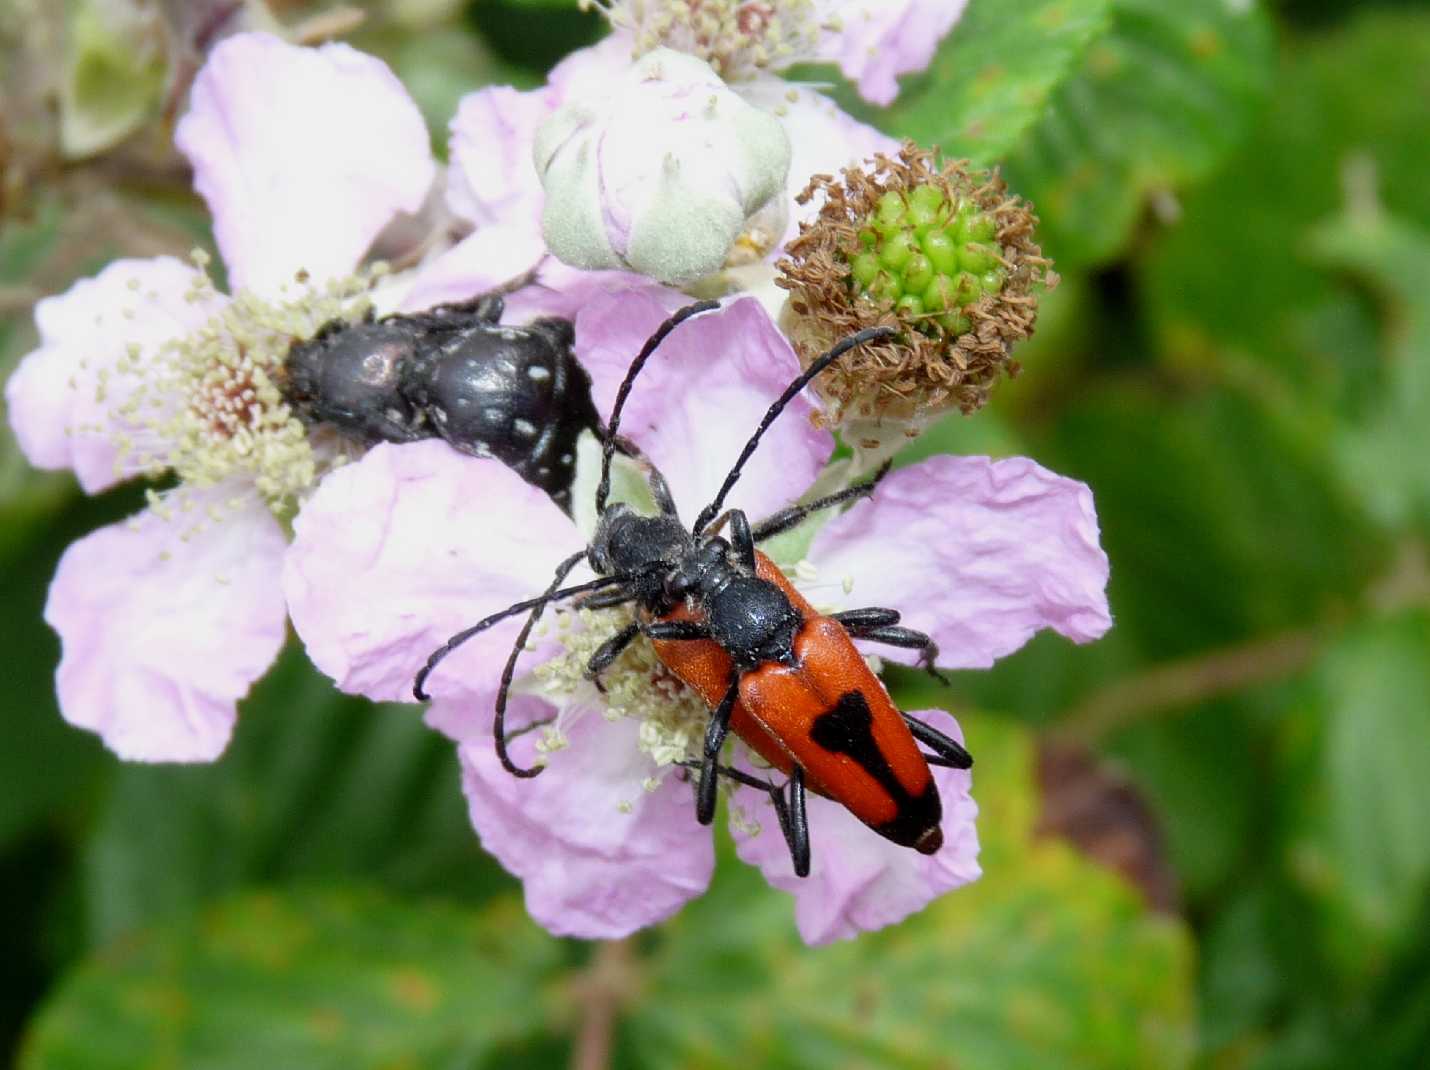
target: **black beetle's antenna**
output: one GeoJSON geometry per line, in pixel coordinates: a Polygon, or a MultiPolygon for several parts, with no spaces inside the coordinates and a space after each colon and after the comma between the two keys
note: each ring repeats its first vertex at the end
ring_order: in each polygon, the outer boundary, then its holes
{"type": "Polygon", "coordinates": [[[894,327],[880,326],[865,329],[845,337],[827,352],[819,357],[799,376],[794,380],[770,407],[737,459],[713,501],[702,510],[693,526],[693,533],[699,535],[719,511],[727,495],[739,478],[744,465],[754,453],[763,434],[792,400],[804,387],[829,366],[851,349],[866,343],[894,337],[898,333],[894,327]]]}
{"type": "Polygon", "coordinates": [[[645,343],[631,364],[618,390],[603,443],[602,470],[595,501],[597,517],[604,512],[610,489],[610,469],[616,446],[621,414],[635,379],[656,349],[676,326],[695,315],[719,308],[719,303],[715,301],[700,301],[681,308],[661,324],[645,343]]]}
{"type": "Polygon", "coordinates": [[[553,601],[628,581],[628,576],[616,575],[603,577],[567,588],[549,591],[537,597],[516,603],[479,621],[475,624],[455,634],[429,657],[425,665],[416,675],[413,688],[414,697],[419,701],[428,701],[432,696],[424,690],[425,681],[437,666],[456,649],[472,638],[505,619],[553,601]]]}

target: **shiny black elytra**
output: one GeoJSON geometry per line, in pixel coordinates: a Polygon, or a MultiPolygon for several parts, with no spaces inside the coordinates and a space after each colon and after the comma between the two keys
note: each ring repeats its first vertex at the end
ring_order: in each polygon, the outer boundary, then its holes
{"type": "Polygon", "coordinates": [[[601,434],[601,423],[591,398],[591,380],[574,356],[574,325],[562,318],[540,318],[524,326],[499,325],[504,299],[494,293],[412,314],[395,314],[354,324],[332,320],[311,339],[293,346],[288,355],[283,393],[306,424],[330,424],[369,443],[406,442],[439,436],[464,454],[498,459],[568,510],[577,439],[582,429],[601,434]]]}

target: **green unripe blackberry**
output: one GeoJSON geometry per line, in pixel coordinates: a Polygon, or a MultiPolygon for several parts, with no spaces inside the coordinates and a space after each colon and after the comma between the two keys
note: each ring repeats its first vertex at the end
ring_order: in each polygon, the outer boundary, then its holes
{"type": "Polygon", "coordinates": [[[907,142],[896,156],[881,154],[861,167],[846,167],[838,178],[819,174],[797,199],[803,204],[819,198],[819,209],[787,246],[777,282],[791,293],[781,322],[805,365],[845,336],[876,324],[895,327],[896,335],[852,350],[818,379],[814,387],[829,405],[831,422],[856,421],[864,443],[884,437],[878,425],[921,427],[935,414],[955,406],[969,413],[983,405],[996,381],[1017,371],[1011,349],[1034,328],[1039,294],[1058,280],[1034,239],[1035,215],[994,173],[973,170],[963,161],[940,161],[937,155],[907,142]]]}
{"type": "Polygon", "coordinates": [[[930,337],[947,337],[952,329],[972,322],[965,316],[939,316],[946,312],[975,303],[986,293],[998,293],[1002,287],[1002,252],[994,238],[997,221],[971,200],[949,198],[936,183],[922,183],[905,190],[886,189],[859,231],[860,250],[849,257],[850,283],[855,297],[893,305],[898,318],[930,337]]]}

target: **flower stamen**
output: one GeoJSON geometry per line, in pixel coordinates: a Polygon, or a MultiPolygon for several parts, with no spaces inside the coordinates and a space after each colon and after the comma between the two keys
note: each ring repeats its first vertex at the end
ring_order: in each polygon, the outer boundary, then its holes
{"type": "Polygon", "coordinates": [[[827,27],[820,24],[813,0],[785,0],[779,4],[761,0],[581,0],[582,10],[599,9],[615,28],[631,31],[635,41],[633,59],[662,46],[702,58],[727,81],[748,80],[763,71],[779,69],[815,55],[819,33],[827,27]]]}
{"type": "MultiPolygon", "coordinates": [[[[371,310],[370,289],[383,273],[381,266],[316,287],[299,272],[296,295],[275,301],[241,291],[199,328],[149,349],[131,343],[111,376],[100,376],[96,400],[104,401],[112,389],[123,399],[114,408],[118,469],[157,477],[172,470],[184,488],[205,489],[237,477],[249,481],[272,510],[282,515],[340,457],[317,452],[306,428],[287,403],[281,389],[288,352],[295,343],[312,337],[322,325],[336,319],[358,322],[371,310]]],[[[207,256],[197,250],[192,259],[200,271],[185,298],[192,303],[213,302],[218,296],[206,272],[207,256]]]]}

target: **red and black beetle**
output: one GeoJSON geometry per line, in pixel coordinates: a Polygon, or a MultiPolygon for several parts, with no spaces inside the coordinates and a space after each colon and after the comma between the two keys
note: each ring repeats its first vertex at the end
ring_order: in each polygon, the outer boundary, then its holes
{"type": "Polygon", "coordinates": [[[658,328],[632,363],[616,397],[603,447],[602,476],[596,495],[598,527],[590,546],[561,562],[547,592],[494,614],[456,635],[432,655],[414,683],[414,695],[425,701],[423,686],[431,670],[458,645],[501,620],[522,612],[530,613],[504,668],[493,723],[496,751],[505,769],[519,777],[536,776],[543,767],[519,768],[508,756],[504,717],[517,659],[544,607],[556,600],[581,594],[583,607],[596,609],[635,604],[636,619],[596,649],[586,669],[594,679],[639,635],[648,637],[665,666],[703,697],[712,711],[698,768],[697,817],[704,825],[713,821],[718,775],[770,792],[798,876],[810,872],[806,790],[832,798],[889,840],[930,855],[942,845],[940,800],[929,764],[968,769],[973,759],[959,743],[898,710],[851,640],[862,638],[920,650],[922,663],[931,670],[938,650],[928,635],[898,626],[899,612],[876,606],[824,616],[816,612],[756,544],[797,525],[813,512],[868,496],[886,471],[837,493],[783,510],[753,526],[738,508],[716,516],[766,430],[807,383],[851,348],[893,335],[891,327],[870,328],[847,337],[811,364],[772,404],[714,497],[687,532],[662,475],[642,461],[659,514],[643,516],[624,503],[608,504],[612,458],[617,448],[620,417],[633,382],[662,340],[685,319],[719,305],[702,301],[680,310],[658,328]],[[731,730],[789,780],[781,786],[718,762],[724,740],[731,730]],[[559,584],[580,561],[587,560],[600,578],[563,589],[559,584]]]}

